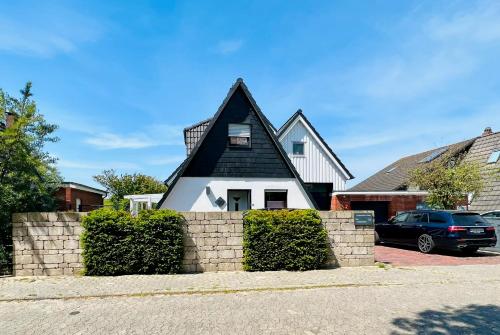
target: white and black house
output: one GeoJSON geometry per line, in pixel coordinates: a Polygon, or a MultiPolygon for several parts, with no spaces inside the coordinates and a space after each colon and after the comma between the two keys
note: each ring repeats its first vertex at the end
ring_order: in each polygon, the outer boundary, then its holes
{"type": "Polygon", "coordinates": [[[306,208],[330,209],[330,194],[334,191],[344,190],[346,180],[354,178],[300,111],[296,112],[279,130],[275,129],[259,108],[242,79],[238,79],[231,89],[213,118],[198,123],[184,130],[184,136],[188,157],[172,174],[165,182],[169,187],[158,204],[158,208],[169,208],[181,211],[234,211],[251,209],[306,208]]]}

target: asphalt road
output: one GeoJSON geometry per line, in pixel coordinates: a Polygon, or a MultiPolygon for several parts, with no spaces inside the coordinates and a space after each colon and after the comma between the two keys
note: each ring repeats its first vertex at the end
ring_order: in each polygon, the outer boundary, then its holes
{"type": "Polygon", "coordinates": [[[498,281],[485,280],[476,284],[445,283],[399,284],[386,285],[373,283],[363,286],[281,290],[277,289],[234,293],[162,295],[149,296],[94,298],[77,298],[30,301],[0,301],[0,333],[4,335],[11,334],[334,334],[500,334],[500,285],[498,281]]]}

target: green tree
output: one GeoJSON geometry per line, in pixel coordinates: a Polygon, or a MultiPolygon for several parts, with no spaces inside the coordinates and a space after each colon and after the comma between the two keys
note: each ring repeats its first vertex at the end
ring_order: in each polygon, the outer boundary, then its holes
{"type": "Polygon", "coordinates": [[[16,212],[39,211],[53,211],[57,204],[54,195],[61,181],[60,177],[54,165],[55,159],[44,150],[44,144],[59,141],[51,134],[56,130],[57,126],[46,122],[44,118],[37,109],[36,103],[32,100],[31,85],[29,81],[21,91],[21,97],[17,98],[10,96],[0,89],[0,120],[4,120],[8,114],[15,115],[15,120],[11,127],[0,129],[0,262],[10,258],[11,230],[10,222],[12,213],[16,212]]]}
{"type": "Polygon", "coordinates": [[[463,156],[453,157],[447,156],[436,160],[417,168],[410,172],[410,184],[416,185],[421,189],[429,192],[426,201],[429,206],[433,208],[448,209],[455,209],[457,205],[466,198],[468,194],[472,194],[476,197],[483,189],[484,185],[480,171],[480,167],[477,163],[464,161],[463,156]]]}
{"type": "Polygon", "coordinates": [[[130,174],[123,174],[117,175],[113,169],[105,170],[99,175],[93,176],[94,180],[102,185],[111,194],[111,198],[110,198],[112,206],[116,209],[124,209],[128,206],[128,201],[123,199],[125,195],[136,194],[145,194],[162,193],[166,192],[167,188],[163,183],[153,177],[138,173],[130,174]]]}

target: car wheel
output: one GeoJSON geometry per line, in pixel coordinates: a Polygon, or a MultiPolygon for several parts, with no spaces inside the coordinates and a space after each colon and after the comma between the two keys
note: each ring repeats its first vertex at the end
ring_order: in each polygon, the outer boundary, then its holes
{"type": "Polygon", "coordinates": [[[467,255],[471,255],[477,252],[479,248],[477,247],[466,247],[460,250],[462,251],[462,252],[467,255]]]}
{"type": "Polygon", "coordinates": [[[418,237],[418,243],[417,243],[419,251],[423,253],[428,253],[432,252],[435,247],[435,244],[431,236],[427,234],[423,234],[418,237]]]}
{"type": "Polygon", "coordinates": [[[380,244],[380,239],[378,234],[375,230],[374,235],[375,243],[376,245],[380,244]]]}

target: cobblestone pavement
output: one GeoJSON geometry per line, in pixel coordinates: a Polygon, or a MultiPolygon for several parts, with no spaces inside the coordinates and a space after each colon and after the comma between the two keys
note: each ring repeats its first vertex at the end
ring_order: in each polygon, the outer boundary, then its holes
{"type": "Polygon", "coordinates": [[[394,266],[419,266],[423,265],[430,266],[455,265],[493,264],[496,265],[500,265],[500,253],[485,252],[480,250],[475,254],[471,256],[465,256],[459,251],[452,251],[440,250],[430,254],[424,254],[420,252],[415,248],[397,246],[379,245],[375,247],[375,261],[390,264],[394,266]]]}
{"type": "Polygon", "coordinates": [[[283,272],[251,273],[241,272],[170,276],[130,276],[110,278],[67,278],[61,277],[39,278],[33,281],[29,278],[0,278],[2,298],[0,302],[0,334],[11,334],[258,334],[262,333],[291,334],[400,334],[423,333],[460,334],[500,334],[500,267],[484,265],[471,266],[400,268],[354,268],[298,273],[283,272]],[[40,290],[51,287],[45,299],[29,294],[32,284],[40,290]],[[100,287],[101,298],[88,294],[92,285],[100,287]],[[128,287],[131,291],[121,296],[107,296],[103,293],[120,292],[128,287]],[[134,295],[133,285],[142,287],[143,295],[134,295]],[[221,287],[240,287],[247,290],[233,291],[221,287]],[[220,285],[219,293],[209,287],[215,283],[220,285]],[[164,289],[145,293],[159,286],[160,282],[164,289]]]}

